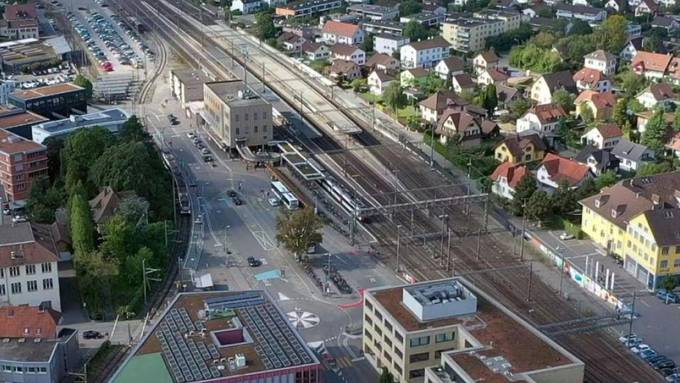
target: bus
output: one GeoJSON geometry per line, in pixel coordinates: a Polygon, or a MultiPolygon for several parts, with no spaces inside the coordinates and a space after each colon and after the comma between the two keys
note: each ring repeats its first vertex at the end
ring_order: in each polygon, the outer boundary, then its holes
{"type": "Polygon", "coordinates": [[[271,190],[275,197],[280,200],[282,204],[286,206],[287,209],[292,210],[299,208],[299,202],[295,195],[289,191],[285,185],[279,181],[272,181],[271,184],[271,190]]]}

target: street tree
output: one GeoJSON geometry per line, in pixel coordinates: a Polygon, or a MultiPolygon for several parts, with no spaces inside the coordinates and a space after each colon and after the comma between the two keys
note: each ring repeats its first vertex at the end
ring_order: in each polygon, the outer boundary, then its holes
{"type": "Polygon", "coordinates": [[[81,87],[85,89],[86,98],[89,99],[92,97],[93,91],[93,84],[88,78],[81,74],[78,74],[74,80],[73,81],[74,84],[81,87]]]}
{"type": "Polygon", "coordinates": [[[385,90],[383,94],[383,99],[386,104],[396,113],[397,109],[403,107],[406,101],[406,98],[401,88],[400,82],[395,81],[390,84],[385,90]]]}
{"type": "Polygon", "coordinates": [[[541,190],[537,190],[537,191],[533,193],[531,197],[527,203],[526,210],[526,214],[529,219],[535,220],[539,223],[549,215],[553,209],[552,205],[552,201],[549,195],[545,192],[541,190]]]}
{"type": "Polygon", "coordinates": [[[536,180],[532,173],[528,173],[519,183],[515,189],[511,206],[511,209],[515,215],[522,216],[524,213],[525,209],[523,206],[531,197],[537,189],[536,180]]]}
{"type": "Polygon", "coordinates": [[[270,39],[276,37],[277,30],[273,22],[271,13],[265,11],[257,14],[255,18],[257,26],[256,32],[256,36],[261,40],[265,40],[270,39]]]}
{"type": "Polygon", "coordinates": [[[292,213],[288,212],[279,216],[277,223],[277,233],[276,238],[278,243],[283,244],[284,248],[294,254],[297,261],[302,256],[312,245],[322,243],[322,237],[321,230],[324,224],[311,208],[308,207],[292,213]]]}
{"type": "Polygon", "coordinates": [[[648,146],[651,149],[657,152],[661,152],[663,149],[665,144],[667,132],[667,124],[664,117],[664,111],[659,108],[654,113],[646,125],[645,130],[641,138],[641,144],[648,146]]]}

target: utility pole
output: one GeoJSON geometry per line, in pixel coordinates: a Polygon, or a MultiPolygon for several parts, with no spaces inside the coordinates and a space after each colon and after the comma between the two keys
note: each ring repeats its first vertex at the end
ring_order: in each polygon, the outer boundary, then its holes
{"type": "Polygon", "coordinates": [[[400,272],[400,228],[403,226],[398,224],[396,227],[397,229],[397,236],[396,253],[397,259],[396,268],[395,270],[397,274],[400,272]]]}
{"type": "Polygon", "coordinates": [[[564,255],[562,249],[558,246],[556,250],[560,256],[561,261],[560,270],[560,278],[559,293],[560,297],[562,297],[563,285],[564,274],[565,264],[565,260],[564,255]]]}
{"type": "Polygon", "coordinates": [[[435,139],[434,134],[435,124],[432,124],[431,133],[431,148],[430,167],[433,168],[434,166],[434,151],[435,139]]]}
{"type": "Polygon", "coordinates": [[[329,290],[329,278],[331,271],[331,254],[332,253],[328,252],[328,271],[326,274],[324,290],[324,294],[328,294],[329,290]]]}
{"type": "Polygon", "coordinates": [[[524,262],[524,247],[526,220],[526,199],[525,199],[522,206],[523,208],[522,225],[520,237],[520,262],[524,262]]]}
{"type": "Polygon", "coordinates": [[[144,300],[145,308],[147,305],[147,285],[148,281],[160,281],[160,279],[156,278],[152,278],[148,277],[148,275],[160,271],[160,269],[153,269],[151,268],[147,269],[145,265],[145,261],[143,258],[142,262],[143,280],[143,288],[144,300]]]}
{"type": "Polygon", "coordinates": [[[467,180],[466,195],[465,204],[464,214],[469,216],[470,211],[469,202],[469,198],[471,191],[471,159],[469,159],[467,165],[467,180]]]}
{"type": "Polygon", "coordinates": [[[533,275],[533,261],[530,261],[529,272],[528,285],[527,298],[527,302],[530,302],[531,300],[531,295],[533,275]]]}
{"type": "Polygon", "coordinates": [[[633,298],[631,308],[629,324],[628,335],[628,342],[626,343],[630,343],[630,339],[632,335],[632,330],[634,317],[635,311],[636,295],[636,291],[634,288],[633,293],[633,298]]]}
{"type": "Polygon", "coordinates": [[[266,90],[265,81],[265,64],[266,63],[262,62],[262,80],[261,78],[262,86],[262,90],[263,94],[266,90]]]}
{"type": "Polygon", "coordinates": [[[447,238],[448,236],[447,243],[447,272],[451,271],[452,273],[452,277],[455,276],[455,270],[452,266],[451,251],[451,231],[450,227],[447,226],[447,238]]]}

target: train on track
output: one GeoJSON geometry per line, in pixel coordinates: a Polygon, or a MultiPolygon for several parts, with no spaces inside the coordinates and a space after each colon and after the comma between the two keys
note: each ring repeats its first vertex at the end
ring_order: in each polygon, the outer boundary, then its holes
{"type": "Polygon", "coordinates": [[[372,211],[366,211],[366,204],[359,198],[353,195],[353,193],[349,191],[341,185],[331,176],[327,176],[323,179],[318,181],[322,189],[328,193],[350,216],[356,213],[358,221],[367,222],[370,216],[375,213],[372,211]]]}

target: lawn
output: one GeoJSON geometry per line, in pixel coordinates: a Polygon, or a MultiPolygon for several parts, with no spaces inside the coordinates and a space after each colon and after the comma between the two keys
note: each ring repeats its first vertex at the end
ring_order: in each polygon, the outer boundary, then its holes
{"type": "Polygon", "coordinates": [[[111,361],[111,359],[125,346],[117,345],[112,345],[108,342],[103,343],[101,347],[88,363],[87,368],[87,381],[95,381],[101,374],[106,367],[111,361]]]}

